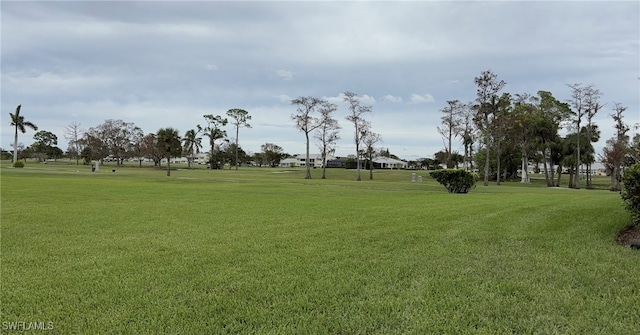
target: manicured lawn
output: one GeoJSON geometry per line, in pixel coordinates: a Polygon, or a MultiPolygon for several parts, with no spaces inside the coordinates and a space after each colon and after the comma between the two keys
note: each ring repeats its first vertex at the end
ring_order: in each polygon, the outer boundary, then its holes
{"type": "Polygon", "coordinates": [[[411,183],[411,171],[376,171],[375,180],[354,181],[355,170],[328,170],[328,179],[320,180],[321,170],[313,170],[314,180],[303,180],[304,170],[242,168],[238,171],[176,170],[167,178],[163,170],[107,167],[93,174],[89,167],[28,165],[23,169],[1,168],[1,332],[6,334],[9,322],[52,322],[58,334],[207,334],[228,333],[287,334],[419,334],[438,333],[637,334],[640,323],[640,252],[616,245],[615,234],[631,220],[617,193],[600,190],[546,189],[539,180],[525,187],[516,182],[477,188],[465,195],[452,195],[422,172],[424,183],[411,183]]]}

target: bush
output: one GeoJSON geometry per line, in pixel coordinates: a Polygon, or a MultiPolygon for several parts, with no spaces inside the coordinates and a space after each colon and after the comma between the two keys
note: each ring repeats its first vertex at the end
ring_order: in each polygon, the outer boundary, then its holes
{"type": "Polygon", "coordinates": [[[471,188],[475,186],[475,184],[478,179],[476,173],[475,175],[465,170],[459,169],[443,169],[439,170],[436,170],[429,173],[431,177],[437,181],[447,189],[449,193],[468,193],[471,188]]]}
{"type": "Polygon", "coordinates": [[[640,224],[640,164],[636,164],[624,170],[622,181],[623,185],[621,193],[621,197],[625,203],[625,207],[630,211],[633,216],[635,225],[640,224]]]}
{"type": "Polygon", "coordinates": [[[15,167],[13,168],[23,168],[25,165],[23,161],[16,161],[13,166],[15,167]]]}

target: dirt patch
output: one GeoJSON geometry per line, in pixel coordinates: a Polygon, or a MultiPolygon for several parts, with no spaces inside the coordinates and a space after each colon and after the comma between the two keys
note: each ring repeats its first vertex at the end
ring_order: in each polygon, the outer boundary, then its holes
{"type": "Polygon", "coordinates": [[[640,225],[635,225],[626,228],[620,232],[616,239],[619,244],[636,249],[640,249],[640,225]]]}

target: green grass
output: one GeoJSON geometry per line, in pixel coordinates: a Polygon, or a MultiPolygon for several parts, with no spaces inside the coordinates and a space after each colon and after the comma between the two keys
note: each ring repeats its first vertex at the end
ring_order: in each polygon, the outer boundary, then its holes
{"type": "Polygon", "coordinates": [[[467,195],[452,195],[422,172],[424,183],[411,183],[411,171],[375,171],[375,180],[354,181],[355,170],[328,169],[328,180],[319,179],[321,170],[313,170],[314,180],[303,180],[304,170],[244,168],[238,171],[176,170],[167,178],[162,170],[128,167],[105,167],[98,173],[90,173],[90,167],[27,164],[24,169],[1,168],[1,322],[53,322],[55,334],[207,334],[226,333],[287,334],[355,334],[500,333],[535,334],[601,333],[636,334],[640,320],[640,253],[615,244],[616,233],[631,221],[617,193],[600,190],[546,189],[540,179],[525,187],[516,182],[475,188],[467,195]]]}

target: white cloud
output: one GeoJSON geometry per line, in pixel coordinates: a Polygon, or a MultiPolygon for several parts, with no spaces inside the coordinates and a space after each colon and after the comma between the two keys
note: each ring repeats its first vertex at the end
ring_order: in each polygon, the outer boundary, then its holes
{"type": "Polygon", "coordinates": [[[336,96],[323,96],[321,99],[325,100],[331,103],[338,105],[344,103],[344,95],[345,94],[341,93],[336,96]]]}
{"type": "Polygon", "coordinates": [[[403,101],[402,97],[390,95],[386,95],[382,98],[386,101],[392,102],[395,103],[399,103],[403,102],[403,101]]]}
{"type": "Polygon", "coordinates": [[[425,95],[412,94],[410,98],[411,103],[431,103],[435,102],[435,100],[431,94],[426,93],[425,95]]]}
{"type": "Polygon", "coordinates": [[[205,70],[210,71],[215,71],[219,70],[219,67],[217,65],[213,64],[206,64],[204,67],[205,70]]]}
{"type": "Polygon", "coordinates": [[[286,70],[278,70],[276,73],[278,77],[279,77],[284,80],[288,81],[293,79],[293,72],[286,70]]]}
{"type": "Polygon", "coordinates": [[[359,99],[362,104],[366,105],[370,105],[375,104],[376,100],[371,96],[364,94],[366,95],[359,96],[359,99]]]}
{"type": "Polygon", "coordinates": [[[290,103],[292,99],[291,97],[285,94],[281,94],[272,96],[278,99],[282,102],[290,103]]]}

